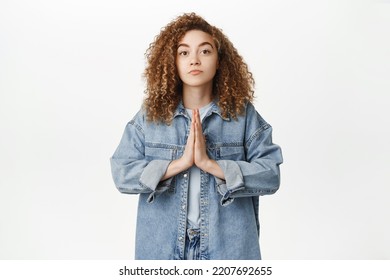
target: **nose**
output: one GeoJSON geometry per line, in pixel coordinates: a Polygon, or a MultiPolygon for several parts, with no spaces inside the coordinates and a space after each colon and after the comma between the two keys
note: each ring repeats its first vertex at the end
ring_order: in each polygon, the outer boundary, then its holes
{"type": "Polygon", "coordinates": [[[200,65],[200,61],[197,54],[193,54],[191,57],[190,61],[190,65],[192,66],[196,65],[200,65]]]}

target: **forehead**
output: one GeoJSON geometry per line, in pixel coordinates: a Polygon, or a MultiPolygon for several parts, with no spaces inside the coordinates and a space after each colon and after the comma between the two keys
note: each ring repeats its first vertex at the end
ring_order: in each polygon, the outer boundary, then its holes
{"type": "Polygon", "coordinates": [[[209,34],[203,31],[199,30],[190,30],[185,33],[183,37],[179,40],[179,44],[196,45],[198,45],[206,42],[211,44],[211,45],[215,47],[215,44],[212,36],[209,34]]]}

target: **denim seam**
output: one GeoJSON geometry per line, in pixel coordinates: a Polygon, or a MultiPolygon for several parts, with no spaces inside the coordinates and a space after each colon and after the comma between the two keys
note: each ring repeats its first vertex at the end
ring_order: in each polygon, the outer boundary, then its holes
{"type": "Polygon", "coordinates": [[[133,126],[140,132],[144,135],[144,131],[141,125],[137,124],[134,120],[132,120],[128,123],[133,126]]]}
{"type": "Polygon", "coordinates": [[[248,149],[249,147],[253,141],[255,139],[259,137],[262,132],[272,127],[267,123],[264,123],[261,127],[256,130],[249,138],[245,145],[248,149]]]}

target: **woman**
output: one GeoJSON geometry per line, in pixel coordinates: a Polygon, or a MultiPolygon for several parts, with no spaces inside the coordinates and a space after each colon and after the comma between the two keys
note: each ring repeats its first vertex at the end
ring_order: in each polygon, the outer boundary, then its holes
{"type": "Polygon", "coordinates": [[[145,73],[147,83],[145,100],[142,108],[126,126],[122,139],[111,160],[113,179],[120,193],[139,194],[136,239],[136,259],[260,259],[258,207],[259,195],[272,194],[278,190],[280,182],[279,165],[283,162],[280,147],[272,143],[272,128],[256,111],[252,104],[254,80],[245,63],[232,44],[222,32],[193,13],[182,15],[167,25],[155,39],[146,53],[148,63],[145,73]]]}

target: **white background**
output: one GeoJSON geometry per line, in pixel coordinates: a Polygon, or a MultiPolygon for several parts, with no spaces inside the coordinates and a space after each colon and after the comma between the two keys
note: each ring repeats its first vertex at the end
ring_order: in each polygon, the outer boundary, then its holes
{"type": "Polygon", "coordinates": [[[141,106],[144,84],[141,76],[145,65],[144,52],[163,26],[184,12],[195,12],[223,30],[246,60],[256,80],[256,108],[274,128],[274,141],[282,147],[284,158],[281,189],[274,195],[261,198],[261,245],[264,259],[390,259],[389,191],[390,181],[390,117],[388,112],[390,103],[390,0],[274,1],[139,1],[115,0],[21,1],[1,0],[0,5],[0,259],[133,259],[137,196],[123,195],[116,190],[111,177],[109,159],[118,144],[125,125],[141,106]]]}

